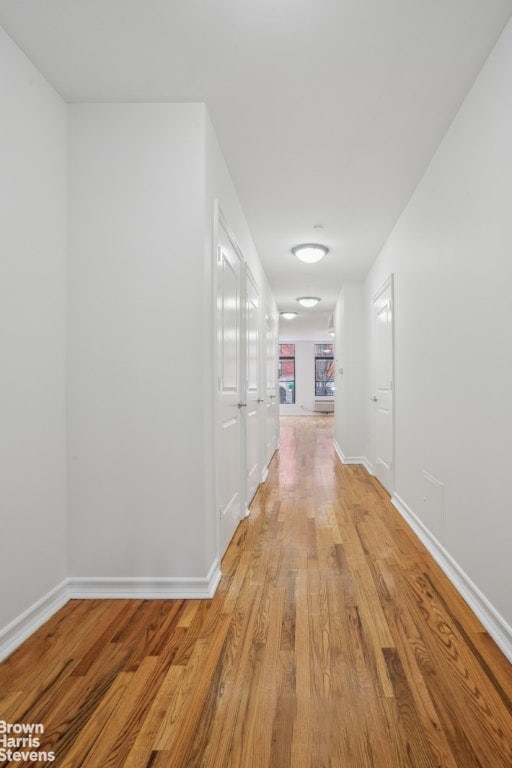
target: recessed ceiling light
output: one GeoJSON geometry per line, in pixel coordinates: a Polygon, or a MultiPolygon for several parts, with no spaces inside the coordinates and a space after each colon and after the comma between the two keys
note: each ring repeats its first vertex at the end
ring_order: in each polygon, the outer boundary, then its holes
{"type": "Polygon", "coordinates": [[[295,318],[299,313],[291,311],[285,311],[280,313],[281,317],[282,317],[287,320],[291,320],[295,318]]]}
{"type": "Polygon", "coordinates": [[[302,261],[308,263],[314,263],[322,259],[330,250],[324,245],[312,243],[305,243],[293,247],[290,251],[302,261]]]}
{"type": "Polygon", "coordinates": [[[307,308],[313,307],[321,301],[321,299],[317,297],[307,296],[302,297],[298,297],[296,300],[303,306],[307,308]]]}

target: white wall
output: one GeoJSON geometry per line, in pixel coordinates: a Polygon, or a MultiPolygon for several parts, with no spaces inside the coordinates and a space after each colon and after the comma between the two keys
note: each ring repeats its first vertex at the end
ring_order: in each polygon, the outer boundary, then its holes
{"type": "Polygon", "coordinates": [[[366,359],[368,354],[367,343],[364,284],[360,282],[346,282],[341,290],[335,313],[335,332],[336,394],[335,419],[335,439],[338,449],[346,461],[367,459],[365,438],[366,432],[364,428],[367,410],[366,391],[366,359]]]}
{"type": "Polygon", "coordinates": [[[512,91],[509,80],[512,69],[512,26],[510,22],[439,148],[421,182],[365,282],[367,309],[372,295],[391,272],[395,272],[396,416],[395,475],[396,493],[436,536],[446,550],[506,621],[512,625],[511,561],[512,523],[510,489],[512,458],[512,419],[510,415],[510,383],[512,379],[512,333],[511,329],[512,239],[512,91]],[[423,470],[444,484],[444,497],[432,505],[426,489],[423,470]]]}
{"type": "Polygon", "coordinates": [[[0,504],[2,520],[0,570],[0,629],[61,583],[66,575],[64,332],[65,299],[66,197],[66,109],[63,102],[11,40],[0,29],[0,69],[2,76],[0,107],[0,270],[0,347],[2,351],[0,385],[0,463],[1,467],[0,504]]]}
{"type": "Polygon", "coordinates": [[[205,326],[210,308],[205,302],[204,249],[205,182],[204,106],[196,104],[94,104],[70,106],[69,173],[68,455],[70,575],[77,577],[205,577],[209,566],[204,519],[208,493],[205,464],[205,423],[209,417],[205,405],[205,326]]]}

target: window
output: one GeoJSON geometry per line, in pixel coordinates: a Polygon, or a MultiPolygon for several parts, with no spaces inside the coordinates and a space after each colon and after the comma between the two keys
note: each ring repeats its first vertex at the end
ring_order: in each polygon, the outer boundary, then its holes
{"type": "Polygon", "coordinates": [[[328,396],[332,397],[334,394],[335,382],[335,370],[333,352],[333,344],[325,343],[327,344],[315,344],[315,397],[324,397],[328,396]]]}
{"type": "Polygon", "coordinates": [[[280,403],[289,404],[295,404],[295,344],[285,344],[279,344],[279,381],[280,403]]]}

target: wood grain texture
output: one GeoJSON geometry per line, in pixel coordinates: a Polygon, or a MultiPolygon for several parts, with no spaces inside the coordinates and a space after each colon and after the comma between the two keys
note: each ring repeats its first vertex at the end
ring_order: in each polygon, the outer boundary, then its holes
{"type": "Polygon", "coordinates": [[[73,600],[67,604],[0,666],[0,721],[44,723],[41,749],[56,751],[54,765],[63,768],[418,768],[512,768],[512,669],[502,654],[393,507],[383,488],[359,466],[342,466],[332,448],[332,417],[283,418],[280,450],[272,462],[267,482],[260,488],[252,504],[250,517],[241,523],[222,562],[223,578],[212,601],[73,600]]]}

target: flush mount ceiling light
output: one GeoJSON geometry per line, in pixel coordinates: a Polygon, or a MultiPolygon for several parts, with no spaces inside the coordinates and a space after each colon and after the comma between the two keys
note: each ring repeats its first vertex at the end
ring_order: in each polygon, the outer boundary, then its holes
{"type": "Polygon", "coordinates": [[[311,308],[315,306],[322,300],[318,297],[306,296],[303,297],[298,297],[296,300],[303,306],[307,308],[311,308]]]}
{"type": "Polygon", "coordinates": [[[315,263],[322,259],[330,251],[325,245],[312,243],[304,243],[293,247],[290,251],[302,261],[308,263],[315,263]]]}
{"type": "Polygon", "coordinates": [[[280,313],[281,317],[282,317],[287,320],[291,320],[295,318],[298,314],[297,312],[291,311],[285,311],[280,313]]]}

